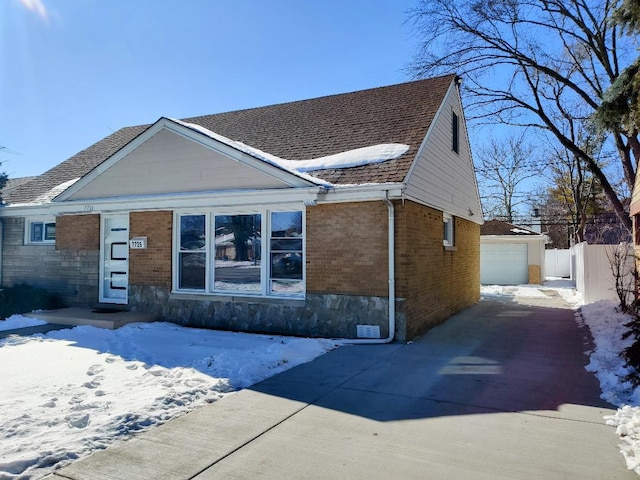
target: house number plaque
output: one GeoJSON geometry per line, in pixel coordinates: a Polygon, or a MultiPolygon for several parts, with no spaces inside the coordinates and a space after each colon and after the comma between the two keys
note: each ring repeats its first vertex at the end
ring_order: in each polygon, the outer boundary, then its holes
{"type": "Polygon", "coordinates": [[[136,237],[129,240],[129,248],[132,249],[146,249],[147,247],[147,237],[136,237]]]}

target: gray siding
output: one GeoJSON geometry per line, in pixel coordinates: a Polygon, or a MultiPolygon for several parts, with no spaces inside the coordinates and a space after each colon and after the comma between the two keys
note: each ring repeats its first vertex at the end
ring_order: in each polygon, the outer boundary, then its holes
{"type": "Polygon", "coordinates": [[[41,287],[60,294],[67,304],[89,305],[97,302],[98,296],[98,289],[99,251],[77,250],[56,250],[55,245],[24,245],[24,218],[3,218],[4,234],[1,285],[7,287],[23,283],[41,287]]]}
{"type": "Polygon", "coordinates": [[[138,195],[240,189],[282,188],[287,186],[282,182],[239,162],[170,131],[163,129],[130,153],[121,159],[69,198],[73,200],[138,195]]]}
{"type": "Polygon", "coordinates": [[[482,223],[482,212],[461,101],[456,87],[452,86],[441,107],[424,142],[416,162],[408,176],[406,194],[418,202],[477,223],[482,223]],[[451,123],[452,111],[459,117],[459,148],[456,154],[452,149],[452,136],[451,123]]]}

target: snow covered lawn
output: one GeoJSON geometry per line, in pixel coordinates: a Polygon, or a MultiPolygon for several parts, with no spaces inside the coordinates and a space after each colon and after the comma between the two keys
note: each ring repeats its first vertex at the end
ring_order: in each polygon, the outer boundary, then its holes
{"type": "MultiPolygon", "coordinates": [[[[128,325],[113,331],[85,326],[26,337],[13,336],[0,341],[0,479],[38,478],[67,463],[124,438],[130,434],[164,422],[206,403],[214,401],[236,390],[247,387],[280,372],[309,361],[335,347],[335,341],[245,334],[187,328],[167,323],[140,323],[128,325]]],[[[0,323],[0,329],[11,329],[34,324],[33,319],[14,316],[0,323]]]]}

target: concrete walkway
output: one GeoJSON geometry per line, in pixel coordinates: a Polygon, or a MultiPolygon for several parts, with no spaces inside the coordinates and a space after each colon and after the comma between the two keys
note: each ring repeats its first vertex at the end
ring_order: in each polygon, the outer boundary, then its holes
{"type": "Polygon", "coordinates": [[[588,329],[577,327],[573,313],[559,298],[533,299],[525,303],[484,301],[456,316],[410,345],[355,346],[341,348],[315,360],[144,433],[61,469],[51,479],[95,480],[100,479],[390,479],[631,479],[637,476],[625,469],[614,428],[605,425],[602,416],[614,411],[600,399],[596,379],[583,368],[588,359],[583,352],[591,348],[588,329]]]}
{"type": "Polygon", "coordinates": [[[48,323],[47,324],[39,325],[28,327],[23,327],[15,329],[8,330],[4,330],[0,331],[0,339],[6,338],[12,335],[27,336],[40,333],[46,333],[51,331],[72,328],[68,325],[48,323]]]}

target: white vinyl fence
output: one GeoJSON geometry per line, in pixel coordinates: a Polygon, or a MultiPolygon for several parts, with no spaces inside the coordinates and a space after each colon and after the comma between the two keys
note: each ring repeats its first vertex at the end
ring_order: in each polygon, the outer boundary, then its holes
{"type": "Polygon", "coordinates": [[[545,275],[548,277],[571,277],[571,253],[569,249],[549,249],[545,251],[545,275]]]}
{"type": "Polygon", "coordinates": [[[634,263],[633,248],[630,244],[610,245],[590,245],[585,242],[575,245],[570,249],[572,270],[571,278],[575,281],[577,290],[581,293],[585,304],[607,299],[618,300],[615,288],[615,280],[611,265],[610,258],[616,249],[622,249],[625,254],[625,272],[630,276],[634,263]]]}

